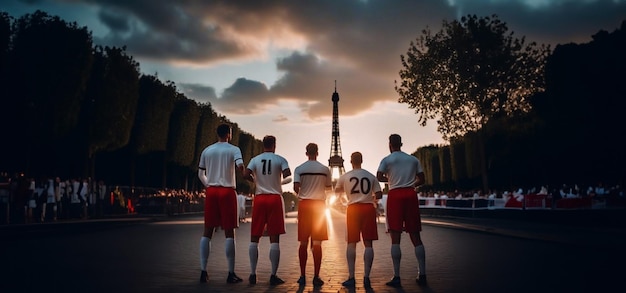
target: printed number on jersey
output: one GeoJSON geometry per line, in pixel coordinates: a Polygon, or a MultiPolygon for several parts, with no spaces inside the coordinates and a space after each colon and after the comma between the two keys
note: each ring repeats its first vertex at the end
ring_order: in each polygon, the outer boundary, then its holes
{"type": "Polygon", "coordinates": [[[370,193],[372,184],[371,185],[371,181],[367,178],[350,177],[350,181],[353,185],[351,189],[350,194],[362,194],[366,195],[370,193]]]}
{"type": "Polygon", "coordinates": [[[262,167],[262,174],[265,175],[270,175],[272,174],[271,161],[272,160],[268,160],[264,159],[262,161],[263,166],[262,167]]]}

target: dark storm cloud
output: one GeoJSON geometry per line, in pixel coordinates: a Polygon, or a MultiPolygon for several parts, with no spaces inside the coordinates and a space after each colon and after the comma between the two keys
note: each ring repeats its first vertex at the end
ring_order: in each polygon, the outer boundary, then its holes
{"type": "Polygon", "coordinates": [[[178,83],[177,85],[185,95],[185,96],[195,100],[201,102],[201,103],[214,101],[217,97],[216,91],[213,87],[200,84],[182,83],[178,83]]]}
{"type": "MultiPolygon", "coordinates": [[[[93,5],[100,10],[99,19],[111,30],[107,36],[99,36],[98,42],[111,46],[126,46],[128,51],[137,58],[169,63],[173,62],[208,66],[231,62],[242,62],[268,56],[268,49],[291,52],[276,60],[276,68],[282,75],[276,83],[268,85],[246,78],[245,73],[218,97],[203,95],[221,111],[237,113],[252,113],[263,110],[263,105],[277,104],[280,99],[295,101],[310,118],[330,115],[330,99],[337,79],[342,115],[357,114],[373,107],[377,101],[397,101],[393,85],[401,66],[400,55],[405,54],[411,41],[426,27],[438,32],[443,19],[450,21],[467,14],[482,16],[498,15],[518,37],[553,45],[572,42],[589,42],[593,34],[603,29],[613,32],[626,17],[626,0],[425,0],[421,1],[351,0],[289,1],[285,0],[232,1],[150,0],[69,0],[93,5]]],[[[194,91],[192,97],[201,99],[194,91]]]]}
{"type": "Polygon", "coordinates": [[[278,102],[270,94],[268,89],[265,84],[257,81],[250,80],[243,78],[238,78],[233,85],[223,91],[221,98],[209,101],[218,108],[226,112],[240,114],[247,114],[254,113],[265,108],[267,106],[278,102]]]}
{"type": "Polygon", "coordinates": [[[127,17],[106,10],[102,10],[99,14],[99,19],[109,28],[114,31],[118,33],[127,33],[130,29],[130,25],[127,17]]]}
{"type": "Polygon", "coordinates": [[[139,0],[129,1],[105,0],[86,0],[85,2],[99,5],[101,11],[100,16],[102,21],[110,30],[109,34],[98,39],[99,43],[115,46],[126,46],[133,55],[139,58],[187,63],[210,63],[225,59],[235,59],[248,54],[251,50],[246,43],[239,43],[231,38],[228,32],[223,31],[219,23],[213,23],[204,18],[205,14],[194,10],[194,1],[139,0]],[[128,18],[126,26],[116,26],[119,22],[110,25],[110,15],[117,15],[128,18]]]}
{"type": "Polygon", "coordinates": [[[591,40],[591,36],[601,30],[612,31],[619,27],[622,21],[626,20],[626,0],[569,0],[547,1],[518,0],[510,1],[462,0],[456,0],[457,15],[465,15],[470,14],[485,15],[497,14],[499,18],[507,23],[510,30],[514,31],[517,36],[526,36],[527,41],[549,44],[553,46],[572,42],[583,43],[591,40]]]}

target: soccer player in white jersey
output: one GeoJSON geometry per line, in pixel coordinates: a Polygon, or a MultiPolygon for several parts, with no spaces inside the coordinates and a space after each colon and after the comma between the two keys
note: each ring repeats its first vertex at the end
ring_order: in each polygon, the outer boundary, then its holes
{"type": "Polygon", "coordinates": [[[415,281],[422,286],[426,285],[425,250],[420,236],[421,224],[419,205],[416,188],[425,182],[424,172],[420,162],[416,157],[401,151],[402,142],[399,134],[390,134],[389,139],[389,146],[390,154],[381,160],[377,172],[377,177],[380,182],[388,182],[389,190],[386,204],[387,208],[386,216],[387,224],[392,243],[391,248],[391,254],[394,271],[394,277],[386,285],[396,287],[401,287],[400,272],[401,248],[400,249],[401,232],[406,231],[409,235],[413,245],[418,264],[418,276],[415,281]]]}
{"type": "Polygon", "coordinates": [[[371,289],[371,282],[369,278],[374,258],[373,244],[373,240],[378,240],[378,233],[376,219],[377,216],[375,204],[376,200],[382,198],[382,191],[377,177],[361,167],[363,161],[361,152],[355,152],[351,154],[351,164],[353,169],[339,177],[336,184],[335,189],[335,194],[342,194],[346,197],[348,205],[346,213],[346,239],[347,241],[346,256],[348,264],[349,278],[342,283],[343,286],[353,288],[356,282],[355,276],[356,245],[362,237],[364,246],[364,277],[363,284],[366,289],[371,289]]]}
{"type": "Polygon", "coordinates": [[[221,227],[225,234],[225,252],[228,264],[228,272],[227,283],[237,283],[243,281],[234,273],[235,261],[235,248],[234,229],[238,227],[238,210],[236,189],[236,170],[243,172],[244,165],[240,148],[229,143],[232,135],[231,125],[222,124],[217,127],[218,141],[204,149],[200,156],[198,176],[205,188],[204,221],[204,231],[200,241],[201,282],[208,282],[208,275],[206,270],[211,244],[211,239],[216,228],[221,227]]]}
{"type": "Polygon", "coordinates": [[[281,156],[275,153],[276,145],[276,137],[268,135],[263,138],[263,153],[252,158],[244,172],[244,178],[255,183],[255,190],[254,203],[252,209],[251,234],[251,242],[249,248],[250,265],[251,273],[249,277],[250,284],[256,284],[256,271],[258,260],[258,243],[265,230],[270,240],[269,256],[271,264],[271,275],[269,281],[270,285],[275,285],[284,284],[283,280],[276,276],[280,258],[280,251],[279,242],[280,234],[286,234],[284,216],[285,218],[284,204],[282,193],[281,179],[291,177],[291,172],[287,160],[281,156]]]}
{"type": "Polygon", "coordinates": [[[322,254],[322,249],[321,245],[322,241],[328,239],[327,223],[325,216],[325,208],[326,192],[332,190],[332,181],[330,168],[317,161],[318,151],[318,146],[314,143],[309,143],[306,147],[306,153],[308,160],[294,169],[294,190],[298,196],[299,202],[298,207],[298,230],[299,252],[298,252],[301,275],[298,282],[303,287],[306,283],[305,279],[306,265],[308,256],[309,238],[311,239],[311,247],[314,264],[314,271],[313,286],[321,286],[325,283],[319,276],[321,266],[322,254]]]}

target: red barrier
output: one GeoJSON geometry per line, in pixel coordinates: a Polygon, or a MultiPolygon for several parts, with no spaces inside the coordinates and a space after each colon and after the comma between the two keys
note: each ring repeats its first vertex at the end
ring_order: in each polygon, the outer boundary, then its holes
{"type": "Polygon", "coordinates": [[[525,207],[528,208],[545,208],[547,205],[547,195],[529,194],[525,196],[525,207]]]}
{"type": "Polygon", "coordinates": [[[559,199],[556,203],[556,208],[563,208],[567,209],[569,208],[576,209],[587,208],[591,208],[592,204],[592,200],[588,197],[583,197],[585,198],[569,198],[559,199]]]}
{"type": "Polygon", "coordinates": [[[511,196],[507,201],[505,204],[505,208],[523,208],[523,202],[519,201],[513,196],[511,196]]]}

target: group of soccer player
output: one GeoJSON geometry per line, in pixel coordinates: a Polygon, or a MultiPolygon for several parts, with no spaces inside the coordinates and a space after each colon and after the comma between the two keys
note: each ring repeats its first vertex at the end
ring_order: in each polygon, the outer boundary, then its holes
{"type": "MultiPolygon", "coordinates": [[[[423,170],[418,158],[401,151],[402,141],[399,135],[393,134],[388,137],[390,154],[382,159],[375,175],[361,168],[363,158],[360,152],[352,152],[350,160],[352,169],[339,177],[333,187],[330,168],[317,161],[318,147],[315,143],[309,143],[306,147],[307,160],[293,170],[293,188],[298,197],[298,229],[300,276],[297,282],[302,286],[306,285],[306,268],[309,247],[312,253],[314,266],[312,284],[317,288],[325,283],[320,277],[322,254],[322,241],[328,240],[326,217],[326,194],[334,190],[335,194],[345,196],[348,204],[346,215],[347,246],[346,251],[349,273],[348,279],[341,284],[349,288],[356,287],[355,272],[356,245],[362,238],[364,246],[364,273],[363,286],[367,289],[371,288],[370,273],[374,258],[373,241],[378,239],[375,202],[382,197],[380,182],[388,183],[389,189],[386,205],[387,228],[391,239],[391,256],[395,276],[385,284],[392,287],[401,287],[400,270],[401,253],[400,242],[402,231],[407,232],[413,244],[418,264],[418,276],[415,281],[420,285],[426,285],[425,252],[420,236],[421,224],[416,188],[424,183],[423,170]]],[[[284,203],[282,196],[282,185],[291,181],[292,174],[286,159],[275,153],[276,138],[270,135],[263,137],[263,153],[253,157],[245,168],[240,149],[229,143],[232,135],[231,125],[222,124],[217,127],[218,141],[204,149],[200,157],[198,176],[205,188],[204,231],[200,244],[201,282],[208,282],[207,263],[211,248],[211,239],[217,227],[221,227],[225,234],[225,252],[228,264],[227,283],[238,283],[244,281],[234,273],[235,259],[234,229],[238,227],[236,188],[236,171],[241,172],[246,180],[254,183],[255,191],[251,225],[251,239],[249,251],[251,273],[248,280],[250,284],[257,284],[258,243],[261,237],[266,234],[270,240],[269,256],[271,264],[270,286],[279,285],[285,282],[277,276],[280,256],[279,238],[281,234],[285,234],[284,203]]]]}

